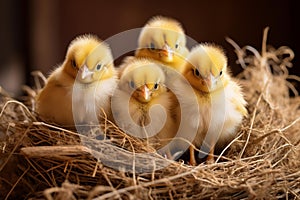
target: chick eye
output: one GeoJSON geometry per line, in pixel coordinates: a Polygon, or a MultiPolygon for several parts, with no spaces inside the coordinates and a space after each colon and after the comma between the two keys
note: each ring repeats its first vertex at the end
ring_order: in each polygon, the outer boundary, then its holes
{"type": "Polygon", "coordinates": [[[179,48],[179,44],[175,44],[175,48],[178,49],[179,48]]]}
{"type": "Polygon", "coordinates": [[[103,64],[97,64],[96,69],[98,71],[101,69],[102,65],[103,64]]]}
{"type": "Polygon", "coordinates": [[[150,48],[151,50],[155,50],[155,46],[153,42],[150,43],[150,48]]]}
{"type": "Polygon", "coordinates": [[[195,68],[194,70],[194,74],[196,77],[200,77],[200,73],[198,69],[195,68]]]}
{"type": "Polygon", "coordinates": [[[73,59],[71,59],[71,63],[72,67],[76,69],[77,68],[76,61],[73,59]]]}
{"type": "Polygon", "coordinates": [[[133,90],[135,87],[135,85],[133,81],[131,81],[130,80],[129,85],[133,90]]]}
{"type": "Polygon", "coordinates": [[[220,77],[223,73],[222,69],[219,74],[220,77]]]}
{"type": "Polygon", "coordinates": [[[153,90],[157,90],[159,88],[159,84],[157,83],[155,83],[153,88],[155,89],[153,90]]]}

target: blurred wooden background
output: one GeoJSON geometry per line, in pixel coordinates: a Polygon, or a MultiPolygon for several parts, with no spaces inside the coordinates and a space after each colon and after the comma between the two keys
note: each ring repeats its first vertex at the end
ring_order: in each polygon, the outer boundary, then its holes
{"type": "Polygon", "coordinates": [[[223,46],[229,57],[229,62],[235,74],[241,69],[235,63],[236,57],[231,46],[224,40],[227,35],[235,40],[240,46],[250,45],[260,50],[263,30],[266,26],[270,27],[268,43],[277,48],[284,45],[291,47],[295,53],[294,66],[289,73],[300,75],[300,38],[300,34],[298,28],[299,8],[296,0],[281,1],[277,0],[268,0],[262,1],[258,0],[246,1],[231,0],[223,1],[193,1],[185,2],[162,0],[143,1],[133,0],[124,2],[115,0],[104,1],[94,0],[26,0],[22,1],[16,0],[0,0],[0,15],[1,25],[0,38],[1,42],[0,55],[0,86],[16,95],[20,95],[20,84],[32,84],[30,74],[31,70],[40,70],[46,74],[58,64],[63,61],[69,42],[79,34],[88,33],[96,34],[102,39],[106,39],[116,34],[130,29],[142,27],[148,19],[154,15],[162,15],[176,18],[182,23],[188,36],[199,42],[214,42],[223,46]]]}

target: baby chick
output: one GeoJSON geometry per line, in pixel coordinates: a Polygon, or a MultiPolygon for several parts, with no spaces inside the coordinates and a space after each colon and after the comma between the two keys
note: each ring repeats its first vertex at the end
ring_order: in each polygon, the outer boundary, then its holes
{"type": "MultiPolygon", "coordinates": [[[[143,138],[153,143],[158,144],[153,147],[161,148],[171,140],[174,136],[176,129],[175,120],[171,117],[171,113],[170,111],[172,103],[165,84],[166,78],[164,73],[159,64],[145,58],[131,58],[125,60],[121,67],[122,71],[118,87],[112,99],[112,108],[114,119],[121,129],[122,128],[127,133],[139,138],[143,138]]],[[[168,151],[161,150],[162,155],[168,151]]]]}
{"type": "Polygon", "coordinates": [[[189,51],[186,47],[186,39],[184,31],[180,23],[174,19],[164,17],[160,16],[157,16],[150,19],[143,28],[140,34],[138,42],[138,48],[135,53],[135,57],[144,57],[151,58],[164,64],[172,67],[181,72],[181,67],[183,62],[189,51]]]}
{"type": "MultiPolygon", "coordinates": [[[[179,83],[176,87],[177,93],[184,104],[183,106],[186,112],[190,113],[190,118],[186,120],[185,119],[180,123],[187,123],[188,126],[198,127],[197,134],[192,143],[203,152],[209,153],[207,160],[209,162],[213,162],[214,149],[217,142],[221,145],[226,143],[235,136],[236,130],[242,121],[243,117],[247,115],[246,104],[240,87],[230,76],[227,69],[227,58],[221,48],[213,44],[200,44],[192,49],[183,68],[183,75],[189,83],[187,84],[179,83]],[[199,112],[193,112],[192,110],[188,110],[190,104],[195,96],[196,96],[198,102],[199,112]],[[185,93],[187,85],[191,85],[195,95],[185,93]],[[199,119],[196,124],[194,119],[199,119]]],[[[190,146],[190,164],[195,166],[196,162],[194,152],[194,148],[190,146]]]]}
{"type": "Polygon", "coordinates": [[[76,37],[69,45],[65,59],[61,66],[60,66],[53,71],[47,80],[45,87],[39,92],[36,98],[36,110],[42,119],[61,125],[73,127],[77,123],[81,124],[88,123],[96,123],[99,116],[103,114],[102,109],[108,114],[110,113],[110,99],[117,85],[117,72],[114,67],[110,47],[95,36],[89,35],[84,35],[76,37]]]}

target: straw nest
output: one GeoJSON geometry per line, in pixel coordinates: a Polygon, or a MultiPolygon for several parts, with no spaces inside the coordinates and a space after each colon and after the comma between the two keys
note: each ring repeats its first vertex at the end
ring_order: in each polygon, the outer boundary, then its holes
{"type": "Polygon", "coordinates": [[[288,79],[295,79],[299,81],[298,77],[288,74],[287,68],[291,66],[291,61],[294,55],[292,50],[287,47],[274,48],[266,46],[267,30],[265,30],[261,54],[251,46],[240,47],[230,39],[226,39],[235,47],[238,61],[245,70],[236,77],[243,86],[248,106],[249,116],[244,119],[237,136],[221,153],[213,164],[201,164],[195,167],[189,166],[180,161],[170,161],[156,154],[154,150],[142,141],[127,135],[110,122],[94,127],[84,135],[79,135],[74,131],[45,123],[39,120],[32,110],[32,98],[28,95],[27,101],[18,101],[10,98],[1,90],[0,137],[0,199],[54,199],[58,200],[73,199],[200,199],[277,199],[281,198],[292,199],[300,199],[300,99],[295,89],[288,79]],[[101,141],[97,138],[100,134],[99,128],[105,129],[101,141]],[[293,91],[295,95],[288,94],[293,91]]]}

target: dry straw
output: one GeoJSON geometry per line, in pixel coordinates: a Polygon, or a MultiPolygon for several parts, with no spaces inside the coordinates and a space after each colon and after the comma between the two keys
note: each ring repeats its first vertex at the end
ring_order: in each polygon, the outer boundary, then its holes
{"type": "MultiPolygon", "coordinates": [[[[237,136],[216,159],[216,163],[210,164],[201,164],[195,167],[189,166],[181,162],[170,161],[156,154],[154,150],[144,142],[127,135],[112,123],[108,121],[100,126],[106,131],[102,136],[104,140],[97,140],[96,136],[100,134],[97,125],[87,132],[87,136],[80,136],[74,131],[41,122],[32,111],[34,103],[33,98],[28,98],[27,104],[10,98],[1,89],[0,138],[0,199],[46,199],[50,200],[81,199],[206,199],[300,199],[300,99],[297,92],[288,79],[295,79],[299,81],[298,77],[288,74],[288,69],[294,56],[293,51],[287,47],[276,49],[266,46],[267,28],[264,33],[262,51],[261,53],[249,45],[241,48],[229,38],[226,40],[234,46],[239,62],[244,69],[237,79],[243,86],[248,104],[249,116],[244,121],[238,132],[237,136]],[[107,167],[106,162],[123,162],[120,169],[107,167]],[[144,167],[149,170],[143,173],[136,170],[144,167]],[[123,158],[119,160],[111,152],[115,152],[123,158]],[[168,164],[165,168],[159,169],[159,165],[168,164]],[[138,155],[143,162],[135,162],[138,155]],[[81,144],[82,139],[86,142],[87,146],[81,144]],[[288,91],[295,93],[291,98],[288,91]],[[141,153],[149,152],[144,158],[141,153]]],[[[33,97],[35,92],[27,87],[27,89],[33,97]]]]}

